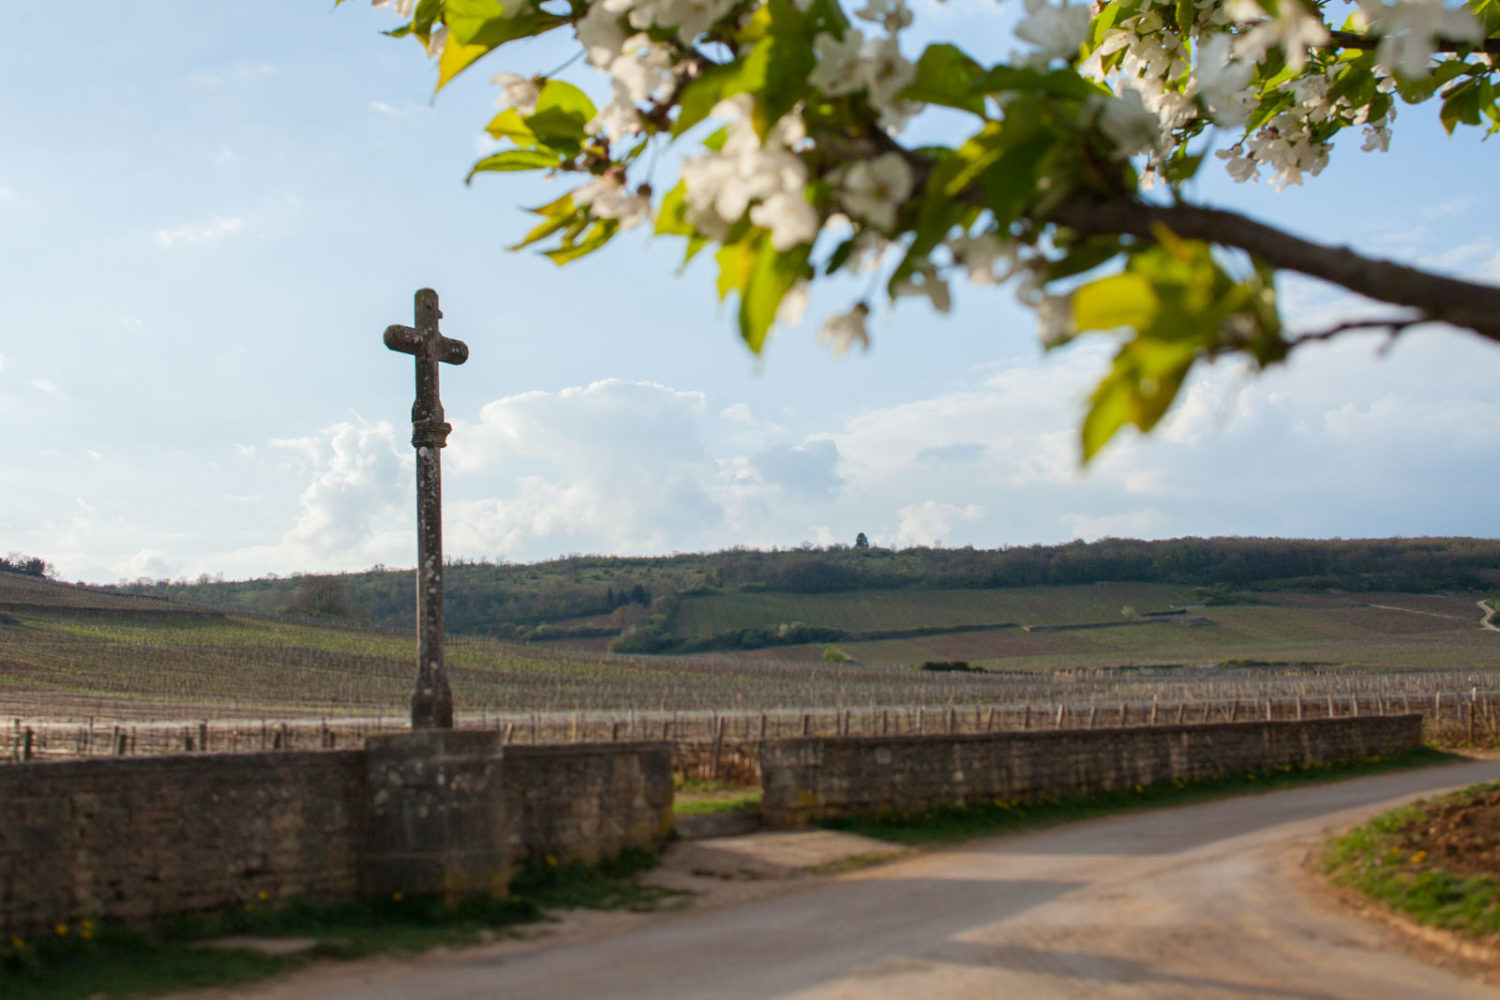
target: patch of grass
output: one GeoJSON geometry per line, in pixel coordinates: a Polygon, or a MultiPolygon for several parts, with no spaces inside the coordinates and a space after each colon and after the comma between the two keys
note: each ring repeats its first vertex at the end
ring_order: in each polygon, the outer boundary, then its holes
{"type": "Polygon", "coordinates": [[[0,943],[0,996],[8,1000],[82,1000],[92,997],[120,1000],[184,989],[235,985],[294,969],[318,959],[350,959],[377,953],[412,953],[443,945],[469,945],[509,933],[518,925],[543,919],[546,911],[554,908],[651,909],[674,891],[640,885],[635,877],[658,863],[654,853],[629,850],[597,866],[547,860],[526,864],[512,881],[509,899],[474,897],[449,903],[434,897],[389,897],[336,904],[299,899],[276,904],[264,902],[179,919],[150,930],[87,922],[59,926],[54,933],[25,941],[16,938],[0,943]],[[250,951],[202,947],[203,942],[230,936],[314,939],[311,951],[274,957],[250,951]]]}
{"type": "Polygon", "coordinates": [[[542,909],[569,908],[644,911],[653,909],[666,898],[683,895],[680,891],[640,884],[635,877],[656,866],[659,858],[652,852],[628,849],[614,858],[595,866],[574,862],[558,862],[550,857],[527,863],[511,882],[511,901],[532,904],[542,909]]]}
{"type": "Polygon", "coordinates": [[[1500,782],[1472,787],[1436,800],[1422,800],[1381,815],[1327,842],[1313,864],[1335,884],[1351,888],[1425,925],[1440,928],[1476,938],[1500,934],[1500,875],[1463,875],[1426,863],[1426,851],[1409,852],[1402,847],[1407,832],[1426,821],[1434,807],[1445,803],[1461,803],[1500,789],[1500,782]]]}
{"type": "Polygon", "coordinates": [[[679,798],[674,801],[674,814],[678,816],[688,816],[731,813],[746,813],[759,811],[761,804],[761,794],[759,789],[740,789],[730,793],[723,793],[707,796],[679,798]]]}
{"type": "Polygon", "coordinates": [[[1024,829],[1043,827],[1115,813],[1186,804],[1244,794],[1461,760],[1459,756],[1423,746],[1397,755],[1313,765],[1287,766],[1266,770],[1234,773],[1203,780],[1180,780],[1101,793],[1029,800],[1001,800],[940,808],[921,813],[890,813],[871,816],[831,818],[820,823],[824,827],[899,843],[914,844],[948,843],[1024,829]]]}

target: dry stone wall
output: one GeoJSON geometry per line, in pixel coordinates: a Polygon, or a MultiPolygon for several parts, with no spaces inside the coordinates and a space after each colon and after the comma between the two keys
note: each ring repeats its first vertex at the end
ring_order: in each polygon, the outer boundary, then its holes
{"type": "Polygon", "coordinates": [[[126,760],[95,760],[0,767],[0,932],[25,936],[79,919],[142,920],[257,900],[309,895],[335,899],[351,897],[357,890],[359,857],[365,826],[365,772],[363,754],[357,751],[168,757],[126,760]]]}
{"type": "Polygon", "coordinates": [[[1016,732],[997,734],[782,740],[762,745],[763,805],[767,826],[795,828],[816,820],[841,816],[925,811],[938,806],[1092,793],[1182,779],[1204,779],[1224,773],[1291,765],[1325,763],[1393,753],[1420,745],[1422,716],[1412,715],[1069,731],[1016,732]]]}
{"type": "Polygon", "coordinates": [[[367,750],[168,756],[0,765],[0,935],[27,937],[84,919],[141,922],[234,905],[307,896],[330,900],[385,893],[503,893],[516,865],[534,856],[595,862],[628,848],[659,849],[672,825],[671,748],[661,743],[502,748],[495,733],[438,731],[372,740],[367,750]]]}

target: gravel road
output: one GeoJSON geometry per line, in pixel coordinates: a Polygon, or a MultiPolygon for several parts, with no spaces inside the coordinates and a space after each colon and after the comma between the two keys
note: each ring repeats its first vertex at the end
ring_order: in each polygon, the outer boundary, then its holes
{"type": "Polygon", "coordinates": [[[1500,987],[1483,982],[1473,970],[1407,944],[1395,931],[1352,914],[1311,885],[1301,863],[1327,834],[1411,797],[1500,777],[1500,762],[1478,761],[1091,821],[923,854],[837,877],[795,880],[763,889],[762,898],[596,925],[592,933],[411,959],[320,966],[272,983],[232,992],[236,1000],[541,1000],[847,998],[1149,998],[1320,1000],[1500,999],[1500,987]]]}

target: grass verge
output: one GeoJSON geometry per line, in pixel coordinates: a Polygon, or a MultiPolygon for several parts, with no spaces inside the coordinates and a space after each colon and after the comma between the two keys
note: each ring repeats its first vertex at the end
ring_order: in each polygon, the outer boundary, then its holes
{"type": "Polygon", "coordinates": [[[0,943],[0,996],[8,1000],[120,1000],[184,989],[229,986],[288,971],[322,958],[351,959],[377,953],[412,953],[436,947],[476,944],[507,935],[520,925],[545,919],[545,911],[554,908],[652,909],[673,891],[639,884],[636,876],[657,864],[656,856],[645,851],[628,851],[598,866],[545,861],[528,864],[513,878],[509,899],[475,898],[448,904],[437,898],[392,897],[339,904],[297,900],[274,905],[267,901],[181,919],[150,931],[85,921],[56,927],[55,933],[27,941],[14,938],[0,943]],[[269,955],[247,950],[202,947],[204,942],[232,936],[315,940],[312,949],[291,955],[269,955]]]}
{"type": "Polygon", "coordinates": [[[718,814],[750,813],[758,811],[761,806],[761,794],[759,788],[706,797],[680,798],[674,802],[674,814],[679,817],[718,814]]]}
{"type": "Polygon", "coordinates": [[[1228,774],[1209,779],[1156,784],[1086,796],[1049,797],[1030,801],[1004,800],[940,808],[920,813],[891,813],[872,816],[833,818],[819,824],[823,827],[905,844],[948,843],[1024,829],[1044,827],[1109,814],[1201,802],[1231,796],[1461,760],[1460,756],[1424,746],[1394,755],[1314,765],[1288,766],[1266,770],[1228,774]]]}
{"type": "Polygon", "coordinates": [[[1500,791],[1500,782],[1472,787],[1434,800],[1422,800],[1383,814],[1327,842],[1315,860],[1314,866],[1334,884],[1351,888],[1417,922],[1473,938],[1500,936],[1500,874],[1459,874],[1429,860],[1428,850],[1412,848],[1436,813],[1445,809],[1461,808],[1500,791]]]}

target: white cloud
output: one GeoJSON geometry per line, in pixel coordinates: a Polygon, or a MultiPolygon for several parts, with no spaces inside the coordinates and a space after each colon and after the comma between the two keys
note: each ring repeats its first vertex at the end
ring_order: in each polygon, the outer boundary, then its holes
{"type": "Polygon", "coordinates": [[[224,216],[198,222],[189,222],[173,228],[158,228],[154,235],[157,243],[164,248],[170,249],[180,245],[212,244],[242,233],[245,229],[245,220],[238,216],[224,216]]]}
{"type": "Polygon", "coordinates": [[[536,558],[564,551],[660,551],[693,545],[719,524],[724,511],[711,495],[720,471],[705,441],[706,400],[701,393],[676,391],[657,384],[607,380],[554,393],[531,392],[486,403],[474,425],[456,421],[448,452],[454,472],[453,537],[458,547],[515,558],[536,558]]]}
{"type": "Polygon", "coordinates": [[[1128,511],[1097,516],[1067,513],[1060,516],[1060,521],[1065,524],[1071,538],[1091,541],[1106,537],[1160,537],[1164,534],[1171,534],[1171,519],[1162,511],[1154,506],[1128,511]]]}
{"type": "Polygon", "coordinates": [[[300,496],[301,511],[294,526],[285,534],[283,542],[315,567],[350,565],[347,560],[353,557],[355,566],[371,563],[370,549],[380,547],[377,538],[400,527],[411,463],[389,422],[357,426],[345,422],[326,429],[314,438],[299,441],[292,445],[313,458],[316,476],[300,496]]]}
{"type": "Polygon", "coordinates": [[[153,579],[171,578],[176,571],[176,565],[167,553],[158,550],[143,548],[132,555],[123,563],[123,575],[126,579],[133,580],[145,577],[153,579]]]}
{"type": "Polygon", "coordinates": [[[931,500],[926,500],[901,507],[897,512],[900,519],[896,534],[897,545],[917,546],[922,545],[933,545],[952,537],[952,531],[955,520],[974,522],[984,517],[985,509],[975,503],[962,506],[931,500]]]}
{"type": "MultiPolygon", "coordinates": [[[[413,102],[402,102],[395,104],[381,100],[371,100],[368,105],[369,109],[384,116],[395,118],[406,117],[422,109],[423,105],[413,102]]],[[[487,134],[481,133],[480,137],[476,139],[476,150],[478,150],[479,139],[490,139],[487,134]]],[[[498,149],[502,144],[492,139],[494,149],[498,149]]]]}

